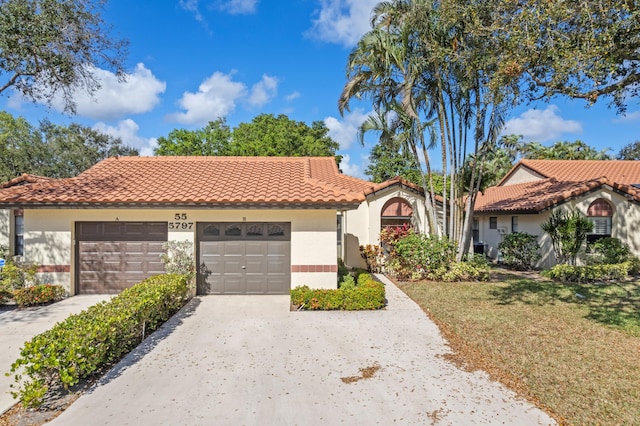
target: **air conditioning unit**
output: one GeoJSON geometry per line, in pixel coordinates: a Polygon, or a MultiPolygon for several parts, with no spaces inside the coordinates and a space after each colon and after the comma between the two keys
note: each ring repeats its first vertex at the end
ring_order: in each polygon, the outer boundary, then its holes
{"type": "Polygon", "coordinates": [[[501,235],[503,235],[507,233],[507,228],[505,227],[498,227],[498,233],[501,235]]]}

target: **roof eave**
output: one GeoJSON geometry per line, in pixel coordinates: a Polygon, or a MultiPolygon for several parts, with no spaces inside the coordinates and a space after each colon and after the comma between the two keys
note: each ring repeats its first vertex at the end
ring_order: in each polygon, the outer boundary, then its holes
{"type": "Polygon", "coordinates": [[[362,201],[356,201],[346,200],[344,201],[312,202],[301,201],[281,202],[247,202],[243,203],[237,202],[129,202],[78,202],[74,203],[50,202],[0,202],[0,209],[22,208],[35,209],[96,209],[119,208],[139,208],[143,209],[160,208],[220,209],[320,209],[353,210],[357,209],[362,201]]]}

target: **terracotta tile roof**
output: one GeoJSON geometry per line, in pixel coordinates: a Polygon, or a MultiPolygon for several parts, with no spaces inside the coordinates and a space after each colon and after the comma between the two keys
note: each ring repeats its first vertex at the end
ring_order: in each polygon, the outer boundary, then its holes
{"type": "Polygon", "coordinates": [[[584,181],[563,181],[553,178],[541,179],[536,181],[504,186],[497,186],[489,188],[482,194],[478,194],[474,210],[479,213],[485,212],[538,212],[576,196],[578,196],[606,185],[629,196],[636,201],[640,201],[640,190],[629,185],[623,185],[613,182],[606,178],[601,178],[584,181]]]}
{"type": "Polygon", "coordinates": [[[39,182],[52,180],[52,178],[31,174],[23,173],[22,175],[0,184],[0,188],[7,188],[19,185],[23,185],[23,184],[39,182]]]}
{"type": "Polygon", "coordinates": [[[364,200],[364,192],[372,183],[340,174],[333,157],[120,157],[104,160],[74,178],[41,181],[0,190],[0,205],[53,205],[170,204],[220,206],[239,205],[257,205],[271,207],[286,205],[323,206],[344,205],[354,207],[364,200]]]}
{"type": "Polygon", "coordinates": [[[532,170],[546,178],[554,178],[560,181],[583,181],[596,179],[602,177],[606,177],[609,181],[627,185],[640,184],[640,161],[604,160],[530,160],[524,159],[519,161],[501,181],[497,186],[501,186],[514,172],[518,167],[523,166],[532,170]]]}

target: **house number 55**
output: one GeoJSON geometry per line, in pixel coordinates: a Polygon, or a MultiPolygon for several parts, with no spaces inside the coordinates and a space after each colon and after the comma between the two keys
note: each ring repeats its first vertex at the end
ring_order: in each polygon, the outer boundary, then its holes
{"type": "Polygon", "coordinates": [[[174,221],[168,223],[168,228],[171,230],[188,230],[193,229],[194,222],[187,222],[187,213],[174,213],[174,221]]]}

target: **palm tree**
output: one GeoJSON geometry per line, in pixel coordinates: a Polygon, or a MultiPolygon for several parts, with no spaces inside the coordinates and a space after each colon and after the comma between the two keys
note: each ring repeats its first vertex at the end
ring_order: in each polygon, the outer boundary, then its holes
{"type": "MultiPolygon", "coordinates": [[[[349,101],[354,98],[366,98],[372,101],[378,119],[392,112],[395,120],[381,135],[380,143],[390,135],[403,141],[402,148],[411,150],[418,161],[421,149],[427,171],[424,187],[432,189],[428,149],[438,141],[441,149],[443,173],[449,176],[451,198],[447,204],[446,191],[442,194],[444,200],[442,222],[446,235],[458,242],[460,249],[458,255],[459,261],[468,250],[470,241],[473,206],[482,178],[482,164],[487,150],[495,144],[503,119],[502,97],[491,91],[487,83],[490,78],[493,61],[486,57],[491,41],[475,28],[480,28],[478,21],[487,18],[488,11],[478,6],[471,13],[457,2],[426,0],[395,0],[380,3],[372,10],[372,31],[365,34],[349,56],[347,81],[339,101],[340,113],[349,108],[349,101]],[[467,182],[462,179],[465,160],[472,153],[474,157],[467,182]],[[473,138],[473,144],[467,144],[468,136],[473,138]]],[[[432,203],[433,193],[426,197],[432,235],[442,235],[432,203]]],[[[372,127],[373,121],[362,127],[363,132],[372,127]]],[[[379,120],[377,124],[386,124],[379,120]]]]}

